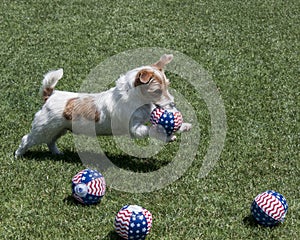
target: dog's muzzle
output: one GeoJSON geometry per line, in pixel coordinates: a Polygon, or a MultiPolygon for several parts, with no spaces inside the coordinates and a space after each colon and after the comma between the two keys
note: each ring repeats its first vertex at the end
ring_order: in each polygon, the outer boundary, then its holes
{"type": "Polygon", "coordinates": [[[176,108],[176,104],[173,102],[168,102],[170,103],[162,104],[154,104],[156,107],[163,108],[171,109],[176,108]]]}

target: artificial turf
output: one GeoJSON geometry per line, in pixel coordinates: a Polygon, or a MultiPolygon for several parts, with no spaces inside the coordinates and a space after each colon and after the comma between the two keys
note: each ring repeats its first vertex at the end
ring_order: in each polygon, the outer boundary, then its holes
{"type": "MultiPolygon", "coordinates": [[[[0,174],[1,178],[0,211],[0,239],[118,239],[113,227],[114,216],[124,204],[138,204],[148,209],[154,215],[153,227],[148,239],[298,239],[300,232],[300,207],[299,102],[299,70],[300,6],[299,1],[176,1],[115,1],[63,0],[45,1],[0,1],[0,37],[1,115],[0,174]],[[58,145],[65,154],[61,156],[51,156],[45,146],[34,147],[21,159],[15,160],[13,155],[23,135],[29,131],[33,116],[42,104],[39,94],[40,83],[44,73],[51,69],[64,68],[64,77],[56,87],[61,90],[77,91],[90,71],[103,61],[121,52],[146,47],[165,48],[180,52],[194,60],[208,72],[216,85],[225,107],[227,128],[225,143],[221,156],[206,177],[198,178],[211,136],[211,118],[205,102],[190,83],[173,73],[166,71],[174,89],[182,94],[196,112],[198,127],[192,130],[201,132],[200,144],[195,150],[196,156],[192,164],[180,178],[168,186],[151,192],[131,193],[116,190],[108,180],[107,193],[100,204],[87,207],[78,204],[72,199],[70,182],[73,176],[84,167],[76,152],[72,134],[68,134],[59,140],[58,145]],[[250,206],[255,196],[268,189],[276,190],[287,198],[289,209],[284,223],[274,228],[265,228],[256,224],[250,216],[250,206]]],[[[132,157],[122,152],[111,137],[99,137],[99,142],[113,163],[123,169],[145,173],[158,170],[171,163],[178,148],[178,143],[167,144],[158,155],[148,159],[132,157]]],[[[136,142],[142,146],[146,142],[136,142]]]]}

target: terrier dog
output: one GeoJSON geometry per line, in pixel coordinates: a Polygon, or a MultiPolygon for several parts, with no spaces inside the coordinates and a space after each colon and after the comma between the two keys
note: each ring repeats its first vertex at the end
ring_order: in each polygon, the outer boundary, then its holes
{"type": "MultiPolygon", "coordinates": [[[[84,127],[84,123],[93,123],[95,127],[95,131],[97,135],[121,135],[130,133],[131,137],[139,138],[148,137],[151,130],[154,136],[162,139],[162,131],[156,126],[147,126],[146,124],[150,118],[151,111],[156,105],[168,109],[175,109],[174,98],[168,91],[169,82],[163,70],[166,64],[170,63],[174,56],[165,54],[155,63],[151,65],[139,67],[129,71],[120,77],[116,82],[116,86],[106,91],[96,94],[78,93],[54,90],[56,85],[63,75],[63,69],[49,72],[43,78],[41,91],[44,102],[42,109],[37,112],[32,123],[32,127],[31,132],[23,137],[21,143],[15,153],[15,157],[21,156],[31,147],[35,145],[46,143],[50,151],[54,154],[61,154],[56,145],[57,139],[63,135],[69,130],[76,134],[87,134],[84,127]],[[74,122],[79,123],[81,127],[74,128],[74,122]],[[115,125],[112,129],[112,121],[115,125]]],[[[178,132],[190,131],[192,125],[184,122],[178,132]]],[[[177,137],[173,135],[164,138],[167,141],[174,141],[177,137]]]]}

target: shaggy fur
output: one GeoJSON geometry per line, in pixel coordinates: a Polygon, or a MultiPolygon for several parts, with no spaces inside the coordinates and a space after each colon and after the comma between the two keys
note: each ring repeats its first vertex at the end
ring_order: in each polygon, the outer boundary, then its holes
{"type": "Polygon", "coordinates": [[[66,104],[63,114],[64,118],[67,120],[72,120],[77,121],[83,118],[84,119],[97,122],[100,120],[100,114],[95,103],[95,99],[93,97],[87,96],[88,97],[80,98],[81,97],[73,98],[69,99],[66,104]]]}
{"type": "MultiPolygon", "coordinates": [[[[173,60],[173,55],[168,55],[164,54],[156,64],[144,66],[132,70],[121,76],[116,82],[116,86],[104,92],[96,94],[78,93],[54,90],[57,83],[63,76],[63,70],[61,69],[47,73],[44,77],[41,90],[42,96],[45,102],[41,110],[36,113],[32,125],[31,132],[23,137],[20,145],[15,154],[16,157],[22,156],[29,148],[35,145],[46,143],[53,154],[60,154],[55,141],[69,130],[76,134],[87,134],[83,124],[93,122],[95,126],[96,135],[118,135],[130,133],[132,137],[140,138],[149,136],[150,129],[155,132],[154,136],[162,139],[167,136],[161,136],[161,131],[154,126],[150,127],[144,124],[149,121],[151,111],[155,105],[162,106],[166,108],[174,108],[174,99],[168,90],[169,81],[166,77],[163,70],[164,66],[173,60]],[[74,123],[79,123],[81,127],[75,127],[74,123]]],[[[192,125],[188,123],[183,123],[179,131],[189,131],[192,125]]],[[[165,141],[170,141],[175,140],[175,136],[171,135],[165,141]]]]}

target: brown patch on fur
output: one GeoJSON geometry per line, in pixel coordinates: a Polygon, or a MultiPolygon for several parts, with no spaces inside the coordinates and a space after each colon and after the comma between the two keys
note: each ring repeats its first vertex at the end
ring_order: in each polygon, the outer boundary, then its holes
{"type": "Polygon", "coordinates": [[[163,84],[163,80],[152,71],[147,69],[143,69],[145,70],[141,70],[137,75],[134,83],[134,87],[136,87],[143,84],[146,84],[152,79],[160,84],[163,84]]]}
{"type": "Polygon", "coordinates": [[[136,87],[140,85],[148,83],[153,76],[154,76],[154,72],[149,70],[142,70],[137,74],[134,84],[135,88],[136,87]]]}
{"type": "Polygon", "coordinates": [[[45,103],[52,94],[54,90],[53,88],[44,88],[43,91],[43,99],[45,103]]]}
{"type": "Polygon", "coordinates": [[[100,119],[100,112],[98,111],[96,106],[94,102],[94,98],[92,97],[86,97],[82,98],[73,98],[69,99],[66,105],[64,110],[63,115],[67,120],[79,120],[80,118],[84,118],[90,121],[93,121],[98,122],[100,119]]]}

